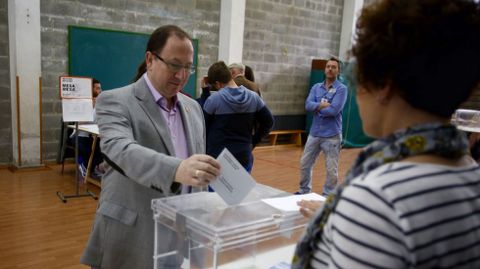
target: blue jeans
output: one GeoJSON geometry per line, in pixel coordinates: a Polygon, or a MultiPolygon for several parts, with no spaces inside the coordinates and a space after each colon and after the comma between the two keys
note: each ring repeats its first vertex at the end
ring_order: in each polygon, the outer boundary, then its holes
{"type": "Polygon", "coordinates": [[[301,158],[301,168],[300,191],[302,193],[308,193],[312,191],[312,173],[313,167],[322,151],[325,153],[326,180],[322,192],[323,195],[327,195],[335,189],[338,181],[338,162],[342,136],[339,134],[334,136],[325,138],[320,137],[316,137],[309,135],[306,142],[303,154],[301,158]]]}
{"type": "Polygon", "coordinates": [[[249,159],[249,163],[245,166],[244,167],[246,171],[247,171],[250,175],[253,168],[253,166],[254,158],[253,153],[250,153],[249,159]]]}

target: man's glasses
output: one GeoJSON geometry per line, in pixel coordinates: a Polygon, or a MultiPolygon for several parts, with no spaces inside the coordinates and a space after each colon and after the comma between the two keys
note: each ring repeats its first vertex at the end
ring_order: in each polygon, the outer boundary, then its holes
{"type": "Polygon", "coordinates": [[[155,52],[151,51],[152,54],[161,61],[166,64],[167,67],[171,72],[176,73],[182,70],[184,70],[191,74],[195,73],[197,67],[189,65],[185,66],[173,63],[168,62],[166,61],[155,52]]]}

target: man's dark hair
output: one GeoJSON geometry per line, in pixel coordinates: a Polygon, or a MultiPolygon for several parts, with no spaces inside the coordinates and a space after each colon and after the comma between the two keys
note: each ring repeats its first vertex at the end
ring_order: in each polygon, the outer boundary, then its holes
{"type": "Polygon", "coordinates": [[[232,76],[230,71],[228,67],[222,60],[211,65],[208,70],[208,83],[212,85],[214,85],[218,80],[218,82],[226,84],[232,80],[232,76]]]}
{"type": "MultiPolygon", "coordinates": [[[[186,39],[191,40],[190,36],[183,30],[179,27],[174,25],[166,25],[158,28],[152,33],[147,44],[146,51],[156,52],[160,54],[165,46],[169,37],[173,35],[181,39],[186,39]]],[[[137,73],[134,79],[134,81],[138,80],[146,71],[146,64],[145,59],[138,68],[137,73]]]]}
{"type": "Polygon", "coordinates": [[[94,78],[92,78],[92,97],[95,98],[99,95],[98,94],[95,90],[94,92],[94,88],[95,84],[99,84],[102,83],[98,80],[94,78]]]}
{"type": "Polygon", "coordinates": [[[358,83],[369,90],[379,89],[388,86],[400,95],[407,102],[414,107],[442,117],[449,117],[461,103],[467,99],[480,80],[480,9],[479,4],[472,0],[382,0],[364,8],[357,23],[356,42],[352,49],[352,53],[357,62],[356,75],[358,83]]]}
{"type": "Polygon", "coordinates": [[[93,88],[94,84],[102,83],[100,81],[94,78],[92,78],[92,86],[93,88]]]}

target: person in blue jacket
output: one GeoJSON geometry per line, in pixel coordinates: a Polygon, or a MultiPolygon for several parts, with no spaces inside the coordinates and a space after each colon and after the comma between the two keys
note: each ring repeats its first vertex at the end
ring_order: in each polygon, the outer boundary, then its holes
{"type": "Polygon", "coordinates": [[[258,94],[242,86],[237,86],[233,79],[229,69],[223,61],[219,61],[210,66],[208,73],[208,83],[219,92],[210,96],[205,102],[203,107],[205,118],[207,133],[207,148],[206,152],[213,157],[217,157],[225,147],[228,149],[248,172],[251,172],[252,165],[250,161],[252,157],[252,151],[258,142],[269,133],[273,125],[274,120],[272,114],[258,94]]]}
{"type": "Polygon", "coordinates": [[[340,64],[338,59],[334,58],[330,58],[326,63],[325,72],[325,82],[314,84],[307,98],[305,105],[306,110],[314,113],[313,120],[301,160],[301,167],[300,190],[294,194],[304,194],[312,191],[312,169],[322,150],[325,155],[326,179],[322,192],[323,195],[327,195],[335,189],[338,179],[338,161],[342,138],[342,111],[347,99],[347,90],[346,86],[336,79],[340,71],[340,64]]]}

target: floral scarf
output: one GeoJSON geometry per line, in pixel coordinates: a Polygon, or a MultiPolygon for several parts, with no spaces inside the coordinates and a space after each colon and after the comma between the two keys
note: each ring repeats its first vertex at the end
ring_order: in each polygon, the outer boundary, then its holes
{"type": "Polygon", "coordinates": [[[335,191],[328,196],[322,209],[317,211],[310,221],[301,239],[296,248],[292,263],[292,269],[302,269],[310,267],[310,263],[313,253],[314,247],[320,239],[322,235],[323,229],[327,222],[329,215],[335,208],[338,202],[341,198],[341,194],[344,188],[350,184],[352,180],[360,175],[365,174],[386,163],[403,160],[407,157],[424,154],[433,154],[450,159],[456,159],[468,153],[468,142],[464,133],[457,130],[455,126],[449,124],[433,123],[428,123],[414,126],[400,130],[386,137],[373,142],[362,151],[357,158],[353,166],[348,173],[343,183],[337,187],[335,191]]]}

